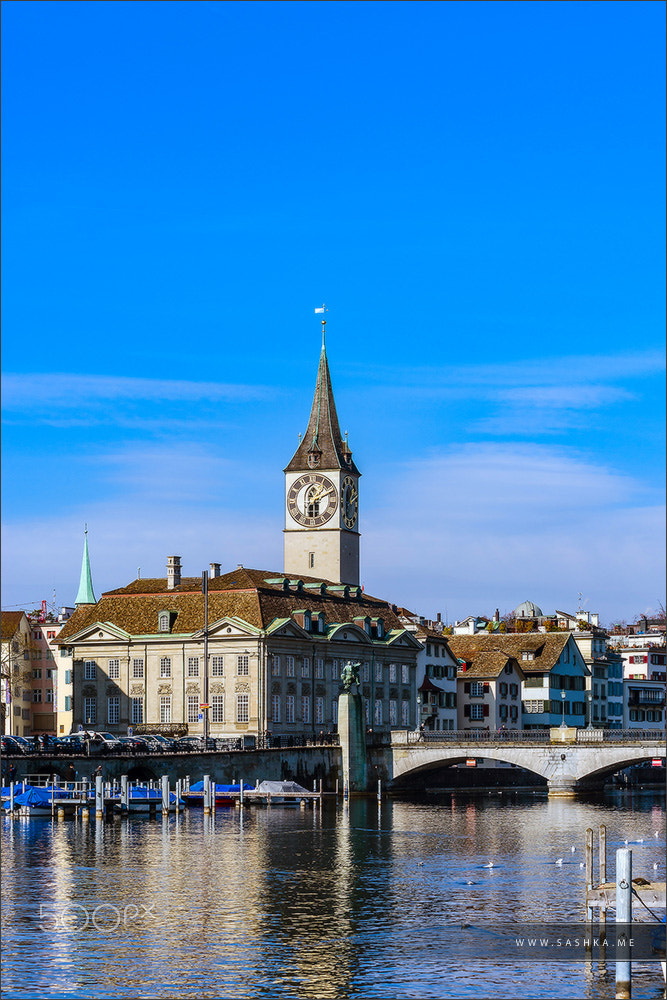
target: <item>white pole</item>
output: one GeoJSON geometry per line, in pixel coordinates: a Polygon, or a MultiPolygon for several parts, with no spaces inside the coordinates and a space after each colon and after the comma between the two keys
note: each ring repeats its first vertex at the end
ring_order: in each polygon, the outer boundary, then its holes
{"type": "MultiPolygon", "coordinates": [[[[632,910],[632,852],[629,848],[616,850],[616,901],[617,949],[619,945],[619,939],[627,936],[628,942],[631,936],[632,910]]],[[[628,1000],[631,996],[631,960],[616,961],[616,1000],[628,1000]]]]}

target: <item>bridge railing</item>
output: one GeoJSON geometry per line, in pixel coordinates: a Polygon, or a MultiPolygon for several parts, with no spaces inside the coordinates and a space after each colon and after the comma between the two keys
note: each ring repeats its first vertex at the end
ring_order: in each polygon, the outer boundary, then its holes
{"type": "MultiPolygon", "coordinates": [[[[541,744],[548,745],[552,742],[550,728],[527,730],[462,730],[417,732],[413,731],[391,731],[391,741],[393,745],[446,744],[468,744],[472,745],[487,744],[541,744]]],[[[665,745],[665,731],[656,730],[586,729],[577,729],[575,743],[584,744],[653,743],[665,745]]]]}

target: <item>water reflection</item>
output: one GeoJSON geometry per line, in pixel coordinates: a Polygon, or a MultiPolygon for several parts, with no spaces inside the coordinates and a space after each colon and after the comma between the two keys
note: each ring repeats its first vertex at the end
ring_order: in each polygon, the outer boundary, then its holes
{"type": "MultiPolygon", "coordinates": [[[[481,924],[492,919],[583,919],[583,846],[586,827],[607,824],[610,866],[615,849],[632,840],[635,874],[664,879],[664,801],[656,794],[620,794],[606,800],[558,801],[532,795],[463,795],[458,792],[431,803],[357,801],[323,810],[281,809],[220,810],[211,818],[193,810],[156,820],[119,818],[106,822],[3,819],[3,993],[8,997],[237,997],[308,996],[327,997],[613,997],[613,966],[603,972],[595,965],[494,967],[449,961],[444,947],[434,946],[433,928],[481,924]]],[[[658,966],[644,967],[633,983],[633,997],[660,996],[658,966]]]]}

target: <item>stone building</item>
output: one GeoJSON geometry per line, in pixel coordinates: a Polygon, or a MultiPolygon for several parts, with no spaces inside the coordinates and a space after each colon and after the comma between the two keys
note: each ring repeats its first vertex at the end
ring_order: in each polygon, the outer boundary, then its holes
{"type": "Polygon", "coordinates": [[[139,725],[212,736],[313,735],[336,730],[341,669],[348,659],[359,663],[367,727],[382,731],[394,727],[416,728],[416,658],[422,647],[387,602],[365,594],[359,584],[359,472],[339,429],[324,342],[307,431],[285,471],[285,568],[283,573],[239,567],[222,575],[219,564],[211,564],[205,588],[200,577],[182,577],[180,556],[169,556],[166,578],[138,579],[94,601],[86,547],[76,611],[57,638],[65,661],[71,663],[72,725],[124,733],[129,726],[139,725]]]}

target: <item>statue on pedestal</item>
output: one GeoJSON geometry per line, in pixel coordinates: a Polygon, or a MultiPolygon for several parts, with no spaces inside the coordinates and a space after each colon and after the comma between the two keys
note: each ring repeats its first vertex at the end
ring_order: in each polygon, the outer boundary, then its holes
{"type": "Polygon", "coordinates": [[[361,664],[357,662],[347,661],[344,666],[341,676],[341,680],[345,691],[350,691],[353,684],[359,685],[360,683],[359,671],[361,664]]]}

